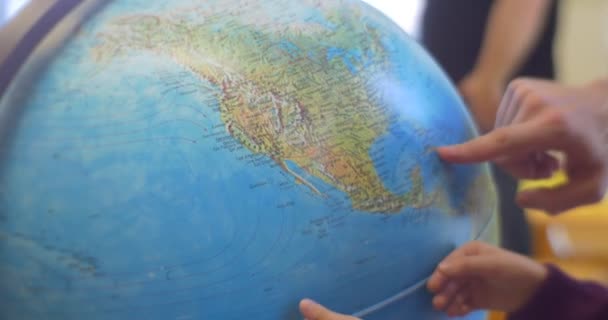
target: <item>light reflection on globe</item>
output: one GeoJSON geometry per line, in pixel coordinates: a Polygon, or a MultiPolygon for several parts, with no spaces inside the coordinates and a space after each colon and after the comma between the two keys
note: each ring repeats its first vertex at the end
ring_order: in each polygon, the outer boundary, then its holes
{"type": "Polygon", "coordinates": [[[420,47],[386,17],[359,1],[267,0],[263,1],[227,0],[197,1],[123,0],[100,5],[92,1],[79,5],[59,24],[24,65],[0,101],[1,115],[13,125],[3,131],[0,165],[0,319],[299,319],[296,302],[307,296],[343,313],[364,315],[366,319],[445,319],[433,310],[423,284],[441,258],[462,242],[483,237],[495,238],[496,196],[487,166],[455,166],[442,163],[432,149],[436,146],[466,141],[477,134],[463,104],[440,69],[420,47]]]}

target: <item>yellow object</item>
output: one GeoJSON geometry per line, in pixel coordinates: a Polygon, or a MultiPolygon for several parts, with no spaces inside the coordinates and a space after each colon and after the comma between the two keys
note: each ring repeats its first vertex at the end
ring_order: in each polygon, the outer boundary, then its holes
{"type": "MultiPolygon", "coordinates": [[[[541,211],[531,210],[526,213],[532,233],[533,243],[533,255],[536,260],[545,263],[552,263],[558,266],[567,273],[576,278],[597,281],[608,285],[608,198],[601,202],[593,205],[576,208],[555,216],[551,216],[541,211]]],[[[567,182],[567,177],[563,172],[559,172],[550,179],[535,181],[522,181],[520,188],[524,190],[535,188],[549,188],[558,186],[567,182]]],[[[497,312],[491,312],[487,320],[505,320],[507,315],[497,312]]]]}
{"type": "MultiPolygon", "coordinates": [[[[532,210],[528,211],[527,215],[533,235],[533,250],[535,258],[540,261],[554,263],[573,276],[579,278],[594,280],[608,284],[608,201],[606,197],[602,202],[596,204],[573,209],[555,216],[551,216],[543,212],[532,210]]],[[[567,177],[562,171],[550,179],[538,181],[524,181],[521,185],[522,189],[542,187],[552,187],[567,182],[567,177]]]]}
{"type": "Polygon", "coordinates": [[[493,312],[489,314],[488,320],[502,320],[506,319],[506,315],[503,313],[497,312],[493,312]]]}
{"type": "Polygon", "coordinates": [[[545,187],[546,188],[555,187],[559,185],[563,184],[567,182],[567,175],[562,171],[558,171],[553,177],[549,179],[537,180],[531,181],[533,180],[525,180],[520,183],[520,189],[522,190],[545,187]]]}

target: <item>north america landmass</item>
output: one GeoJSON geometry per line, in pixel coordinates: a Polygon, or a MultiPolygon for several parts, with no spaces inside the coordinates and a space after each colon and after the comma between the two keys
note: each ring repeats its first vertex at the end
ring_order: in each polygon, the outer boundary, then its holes
{"type": "Polygon", "coordinates": [[[110,19],[97,34],[90,54],[98,65],[142,50],[169,58],[201,79],[213,84],[219,88],[220,116],[226,130],[233,138],[253,153],[267,156],[283,170],[322,197],[322,192],[310,181],[290,168],[287,163],[291,162],[307,173],[342,191],[350,198],[353,209],[374,213],[399,213],[406,207],[424,207],[436,202],[437,192],[425,195],[420,166],[414,166],[409,173],[411,187],[404,194],[396,195],[385,187],[375,167],[370,150],[373,144],[388,131],[392,115],[380,91],[373,91],[373,82],[390,68],[387,50],[376,27],[359,19],[355,10],[346,14],[338,8],[323,8],[324,23],[312,21],[284,27],[269,18],[196,8],[158,14],[126,15],[110,19]]]}

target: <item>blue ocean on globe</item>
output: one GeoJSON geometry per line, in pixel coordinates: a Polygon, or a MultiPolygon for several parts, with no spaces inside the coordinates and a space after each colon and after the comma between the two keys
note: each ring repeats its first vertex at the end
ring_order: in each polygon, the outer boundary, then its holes
{"type": "MultiPolygon", "coordinates": [[[[67,14],[37,47],[0,99],[0,117],[14,119],[0,141],[0,319],[257,319],[301,319],[296,306],[301,298],[309,297],[339,312],[371,319],[447,319],[446,315],[434,310],[424,284],[438,262],[456,247],[471,239],[496,239],[496,198],[487,166],[446,165],[433,151],[436,146],[464,142],[477,133],[457,92],[428,54],[393,22],[361,1],[265,0],[126,0],[118,1],[84,1],[67,14]]],[[[465,319],[483,319],[482,312],[465,319]]]]}

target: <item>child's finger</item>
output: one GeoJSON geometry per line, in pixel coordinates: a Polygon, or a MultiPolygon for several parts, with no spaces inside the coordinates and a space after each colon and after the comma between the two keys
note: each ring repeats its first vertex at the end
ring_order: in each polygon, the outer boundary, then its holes
{"type": "Polygon", "coordinates": [[[435,293],[439,293],[444,287],[448,280],[448,279],[443,273],[439,271],[435,271],[431,276],[428,282],[427,283],[427,287],[430,292],[435,293]]]}
{"type": "Polygon", "coordinates": [[[433,304],[436,309],[441,310],[445,310],[451,304],[453,300],[463,287],[464,284],[460,281],[448,281],[445,286],[433,299],[433,304]]]}
{"type": "Polygon", "coordinates": [[[339,314],[330,310],[319,304],[313,301],[308,299],[303,299],[300,303],[299,307],[302,314],[307,320],[360,320],[356,318],[351,316],[339,314]]]}
{"type": "Polygon", "coordinates": [[[495,258],[491,256],[465,256],[467,257],[462,257],[441,263],[439,267],[440,272],[444,274],[450,279],[483,277],[481,278],[492,277],[495,273],[497,262],[495,258]]]}
{"type": "Polygon", "coordinates": [[[470,308],[469,308],[467,303],[467,299],[464,292],[458,292],[448,307],[445,309],[447,314],[452,317],[459,316],[463,316],[469,313],[470,312],[470,308]]]}

